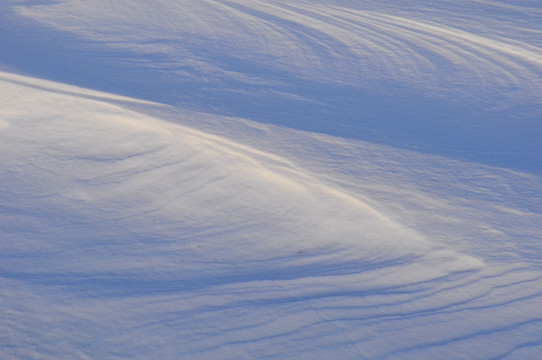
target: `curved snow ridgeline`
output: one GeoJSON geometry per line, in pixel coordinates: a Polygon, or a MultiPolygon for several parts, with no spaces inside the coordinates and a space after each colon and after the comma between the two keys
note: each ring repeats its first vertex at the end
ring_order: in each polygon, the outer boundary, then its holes
{"type": "Polygon", "coordinates": [[[71,0],[49,2],[23,1],[3,6],[2,21],[10,51],[0,55],[2,62],[43,78],[217,114],[238,116],[265,123],[339,136],[487,164],[540,173],[540,131],[542,78],[541,9],[537,4],[494,1],[411,1],[404,3],[373,1],[284,1],[280,0],[178,1],[139,0],[136,7],[132,1],[71,0]],[[29,34],[22,39],[15,39],[19,33],[29,34]]]}
{"type": "MultiPolygon", "coordinates": [[[[404,9],[383,5],[379,10],[376,4],[357,5],[347,1],[333,3],[300,1],[265,0],[190,1],[164,1],[158,7],[154,1],[140,1],[136,7],[129,1],[118,1],[113,4],[104,0],[93,1],[74,0],[59,2],[55,5],[36,6],[16,8],[18,13],[63,30],[71,32],[92,40],[104,42],[111,47],[152,54],[162,54],[172,62],[169,67],[177,66],[180,71],[193,67],[212,76],[234,77],[238,81],[250,83],[251,79],[225,68],[232,65],[235,59],[295,74],[313,80],[325,80],[356,85],[368,79],[397,78],[403,83],[429,86],[439,92],[463,90],[469,97],[472,87],[486,88],[490,86],[519,87],[530,95],[533,87],[540,87],[540,67],[542,63],[542,49],[525,42],[505,38],[503,29],[499,29],[495,39],[459,28],[465,24],[443,23],[438,15],[419,13],[429,2],[415,2],[404,9]]],[[[471,16],[487,16],[486,9],[473,7],[471,16]]],[[[542,10],[517,7],[516,12],[524,13],[533,12],[540,14],[542,10]]],[[[446,9],[450,2],[445,0],[444,5],[433,5],[434,11],[446,9]]],[[[239,67],[236,72],[243,73],[251,70],[239,67]]],[[[148,66],[169,66],[159,62],[148,66]]]]}
{"type": "MultiPolygon", "coordinates": [[[[71,244],[76,236],[95,245],[97,232],[105,237],[100,243],[136,237],[143,241],[173,242],[181,258],[182,251],[212,241],[205,253],[216,256],[200,261],[238,264],[240,251],[244,262],[254,268],[283,265],[300,254],[315,251],[315,255],[295,263],[315,267],[309,272],[325,274],[329,255],[353,263],[352,268],[335,269],[346,274],[385,265],[403,265],[417,261],[433,250],[422,236],[392,220],[361,200],[326,185],[282,158],[181,126],[151,118],[98,101],[32,88],[41,86],[42,81],[15,76],[5,76],[18,82],[2,82],[3,118],[10,126],[3,134],[3,176],[9,190],[5,197],[26,196],[31,203],[21,205],[19,210],[31,214],[27,223],[20,221],[13,223],[11,232],[18,233],[31,228],[40,229],[43,235],[56,240],[67,237],[71,244]],[[23,149],[12,151],[19,144],[25,144],[23,149]]],[[[458,272],[479,267],[479,262],[456,254],[447,254],[452,259],[458,257],[458,272]]],[[[436,269],[421,275],[421,279],[433,278],[443,274],[436,269]]],[[[328,266],[338,266],[332,260],[328,266]]]]}
{"type": "Polygon", "coordinates": [[[405,359],[498,358],[537,359],[542,351],[542,184],[541,171],[542,65],[542,7],[518,1],[410,1],[406,4],[385,1],[179,0],[150,1],[10,0],[0,5],[0,358],[5,359],[151,359],[405,359]]]}
{"type": "MultiPolygon", "coordinates": [[[[99,298],[183,294],[220,291],[219,302],[238,295],[240,301],[272,305],[278,302],[297,302],[296,298],[327,298],[338,285],[346,292],[368,291],[377,293],[480,269],[480,260],[453,252],[433,249],[421,236],[388,218],[364,202],[323,184],[284,159],[204,133],[137,114],[106,103],[56,92],[53,84],[3,73],[2,90],[2,119],[11,126],[2,133],[2,216],[5,220],[2,275],[8,284],[20,282],[19,291],[35,292],[31,286],[46,286],[49,303],[39,310],[59,311],[54,299],[58,296],[99,298]],[[256,295],[244,294],[243,283],[249,289],[263,287],[256,295]],[[48,86],[52,91],[39,89],[48,86]]],[[[186,303],[196,308],[201,306],[198,294],[186,303]]],[[[27,334],[15,332],[8,340],[24,339],[27,334]]],[[[281,326],[264,331],[284,331],[281,326]]],[[[58,336],[70,336],[60,329],[58,336]]],[[[76,94],[86,91],[74,88],[76,94]]]]}

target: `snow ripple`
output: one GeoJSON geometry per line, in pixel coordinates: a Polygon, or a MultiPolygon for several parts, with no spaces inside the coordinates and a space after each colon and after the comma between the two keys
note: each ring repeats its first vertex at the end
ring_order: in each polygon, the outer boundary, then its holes
{"type": "MultiPolygon", "coordinates": [[[[542,281],[540,239],[540,176],[475,165],[458,165],[449,159],[423,157],[417,153],[285,129],[278,130],[246,120],[191,113],[192,121],[184,112],[143,101],[0,72],[0,355],[9,358],[188,358],[193,359],[286,358],[435,358],[538,358],[542,350],[542,281]],[[169,122],[119,107],[119,103],[163,115],[169,111],[169,122]],[[251,146],[216,135],[232,124],[231,137],[255,144],[251,146]],[[190,122],[210,131],[206,132],[179,125],[190,122]],[[268,145],[273,152],[259,150],[268,145]]],[[[29,31],[22,40],[69,59],[48,69],[75,81],[117,84],[123,94],[137,91],[146,99],[173,104],[181,96],[227,114],[217,101],[257,114],[264,103],[272,118],[296,118],[294,103],[302,120],[311,124],[329,116],[331,127],[365,125],[362,132],[406,133],[385,113],[399,107],[399,119],[410,122],[412,137],[447,145],[420,132],[442,114],[426,104],[444,96],[445,111],[460,103],[467,108],[479,99],[501,110],[520,104],[523,112],[501,117],[536,138],[539,120],[542,55],[539,41],[523,42],[517,34],[536,31],[519,23],[507,33],[477,32],[473,24],[484,17],[475,14],[463,24],[434,11],[405,11],[379,2],[250,0],[148,0],[42,1],[10,1],[0,6],[78,37],[71,38],[51,31],[44,35],[30,25],[0,14],[4,38],[10,50],[0,55],[16,66],[32,63],[33,58],[13,56],[29,53],[10,37],[12,24],[29,31]],[[400,101],[382,102],[384,94],[399,86],[398,97],[415,94],[400,101]],[[406,113],[410,100],[420,96],[430,99],[418,110],[406,113]],[[382,118],[372,119],[373,99],[382,118]],[[272,99],[288,99],[280,110],[272,99]],[[51,35],[59,38],[40,43],[51,35]]],[[[449,121],[453,130],[467,123],[466,132],[499,133],[498,128],[457,110],[449,121]]],[[[521,132],[511,140],[539,149],[539,141],[531,141],[521,132]]],[[[495,1],[475,1],[468,4],[501,4],[495,1]]],[[[482,107],[482,119],[495,119],[482,107]]],[[[445,2],[445,12],[452,11],[452,2],[445,2]]],[[[39,61],[32,71],[44,71],[39,61]]],[[[460,140],[460,149],[473,150],[460,140]]],[[[519,151],[516,160],[528,156],[519,151]]]]}
{"type": "Polygon", "coordinates": [[[270,42],[271,55],[285,58],[287,64],[295,64],[296,70],[311,76],[325,74],[340,82],[379,77],[388,77],[426,86],[444,88],[453,84],[471,87],[473,75],[483,87],[524,87],[528,91],[539,90],[541,85],[542,49],[527,44],[505,39],[492,39],[433,22],[427,22],[371,11],[354,10],[345,7],[275,1],[214,1],[217,6],[229,6],[238,11],[230,11],[240,22],[256,24],[257,30],[252,31],[253,38],[263,38],[265,33],[266,44],[270,42]]]}
{"type": "Polygon", "coordinates": [[[127,47],[136,39],[144,43],[146,51],[152,50],[168,54],[172,67],[180,70],[186,66],[199,67],[200,71],[220,72],[251,82],[244,70],[222,68],[216,58],[227,56],[285,71],[317,81],[324,80],[363,86],[369,81],[388,79],[441,92],[453,91],[465,95],[475,90],[498,88],[520,89],[525,91],[523,95],[533,95],[533,91],[541,91],[542,49],[512,38],[484,36],[426,19],[420,20],[376,11],[310,2],[223,0],[201,1],[196,4],[190,1],[165,1],[157,8],[152,1],[140,1],[136,12],[128,1],[119,1],[114,6],[103,0],[103,7],[74,0],[51,6],[21,7],[19,12],[62,29],[77,33],[96,40],[109,42],[112,47],[127,47]],[[107,15],[98,9],[111,8],[107,15]],[[152,23],[154,28],[146,27],[146,23],[152,23]],[[85,17],[65,16],[79,14],[85,17]]]}
{"type": "Polygon", "coordinates": [[[0,215],[6,225],[2,230],[2,265],[0,269],[3,316],[0,332],[11,346],[2,348],[6,356],[105,357],[115,356],[141,358],[178,354],[194,358],[284,357],[285,353],[297,358],[340,356],[346,358],[424,357],[430,354],[448,357],[453,348],[491,358],[537,349],[542,318],[539,307],[542,282],[539,269],[522,263],[495,265],[430,242],[351,193],[327,185],[288,160],[216,136],[158,120],[105,103],[27,85],[22,80],[2,82],[2,115],[12,126],[1,134],[0,171],[4,186],[0,192],[0,215]],[[497,344],[480,348],[480,342],[497,344]],[[531,335],[515,340],[518,333],[531,335]]]}
{"type": "MultiPolygon", "coordinates": [[[[10,343],[17,344],[17,338],[34,344],[29,348],[16,345],[8,354],[21,357],[25,349],[46,355],[51,347],[70,356],[98,356],[126,336],[137,339],[150,332],[168,342],[163,351],[172,351],[172,335],[182,337],[184,351],[196,357],[217,357],[226,347],[232,358],[248,344],[269,354],[279,338],[320,339],[330,352],[348,338],[348,353],[357,346],[351,325],[344,326],[342,318],[348,313],[357,329],[356,320],[380,323],[392,315],[370,316],[372,299],[388,296],[399,304],[435,290],[433,281],[468,281],[486,266],[479,259],[449,250],[442,250],[358,198],[324,184],[285,159],[211,135],[137,114],[108,104],[4,80],[1,87],[3,104],[1,114],[12,126],[2,133],[0,174],[4,185],[0,192],[0,215],[6,225],[2,230],[2,266],[0,270],[3,307],[7,310],[1,330],[10,343]],[[101,347],[81,351],[70,328],[81,321],[87,324],[80,330],[92,338],[100,338],[101,347]],[[58,326],[42,342],[31,329],[45,329],[49,320],[58,326]],[[22,295],[29,300],[17,304],[22,295]],[[122,323],[122,329],[112,325],[122,323]]],[[[122,347],[117,350],[125,356],[146,357],[145,353],[122,347]]],[[[150,342],[144,341],[139,346],[154,353],[150,342]]],[[[301,355],[306,347],[300,344],[292,351],[301,355]]]]}
{"type": "Polygon", "coordinates": [[[48,5],[14,7],[19,18],[38,20],[55,37],[50,39],[23,22],[5,15],[6,32],[15,26],[21,32],[34,34],[25,39],[49,58],[60,58],[62,63],[50,65],[53,70],[45,71],[39,63],[27,62],[28,57],[16,42],[9,47],[14,50],[2,55],[15,67],[28,67],[35,76],[58,79],[62,82],[75,82],[85,88],[98,87],[105,91],[220,115],[229,115],[292,128],[367,141],[432,154],[537,173],[541,171],[539,138],[542,134],[539,120],[542,115],[542,46],[536,35],[540,30],[537,11],[522,5],[511,5],[503,11],[521,14],[521,20],[511,17],[488,18],[493,5],[468,2],[474,10],[465,20],[461,8],[452,1],[431,3],[421,0],[407,4],[384,4],[380,2],[324,1],[241,0],[175,1],[139,1],[136,8],[131,1],[91,1],[71,0],[48,5]]]}

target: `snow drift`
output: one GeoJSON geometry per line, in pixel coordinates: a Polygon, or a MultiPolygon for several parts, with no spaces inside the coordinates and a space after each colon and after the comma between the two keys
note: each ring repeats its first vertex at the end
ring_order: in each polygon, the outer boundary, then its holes
{"type": "Polygon", "coordinates": [[[390,2],[242,0],[220,1],[66,1],[6,1],[0,7],[0,352],[3,358],[142,358],[234,359],[397,358],[537,358],[541,350],[542,214],[540,166],[542,44],[539,39],[541,10],[537,4],[493,1],[390,2]]]}

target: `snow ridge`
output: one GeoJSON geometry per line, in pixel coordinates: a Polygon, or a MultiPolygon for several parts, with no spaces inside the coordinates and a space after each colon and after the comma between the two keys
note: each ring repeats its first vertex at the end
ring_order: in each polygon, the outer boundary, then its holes
{"type": "Polygon", "coordinates": [[[542,7],[522,1],[385,1],[181,0],[21,1],[0,3],[0,357],[8,359],[104,358],[271,359],[446,359],[463,357],[489,359],[537,359],[542,350],[542,205],[541,150],[542,7]]]}
{"type": "Polygon", "coordinates": [[[2,56],[17,67],[21,64],[38,77],[55,78],[63,82],[77,81],[77,85],[220,115],[232,115],[265,123],[360,140],[491,165],[501,166],[539,174],[542,167],[538,156],[542,105],[539,94],[542,87],[542,44],[538,41],[540,8],[523,4],[469,2],[469,16],[465,18],[465,8],[452,1],[433,3],[418,1],[405,4],[341,1],[332,2],[261,0],[200,1],[164,1],[157,7],[154,1],[140,0],[137,7],[127,0],[114,2],[72,0],[43,5],[6,7],[6,31],[18,26],[20,32],[30,32],[37,40],[29,45],[42,51],[44,58],[68,56],[47,67],[31,62],[20,48],[2,56]],[[48,26],[48,38],[35,32],[36,23],[16,22],[13,17],[48,26]],[[474,117],[478,126],[471,126],[474,117]]]}

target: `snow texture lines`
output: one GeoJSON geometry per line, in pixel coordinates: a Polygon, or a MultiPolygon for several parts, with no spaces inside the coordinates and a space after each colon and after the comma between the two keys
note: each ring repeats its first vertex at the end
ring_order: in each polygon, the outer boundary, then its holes
{"type": "Polygon", "coordinates": [[[115,2],[71,0],[47,5],[10,7],[14,14],[4,18],[6,31],[32,32],[36,29],[27,22],[32,19],[48,29],[48,37],[40,40],[41,31],[25,39],[46,58],[61,58],[47,69],[30,61],[20,45],[8,43],[11,50],[1,55],[7,62],[38,77],[54,78],[63,82],[75,81],[80,87],[93,88],[208,113],[246,118],[263,123],[367,141],[427,153],[539,173],[542,168],[541,159],[534,155],[542,151],[536,139],[542,135],[539,119],[542,115],[542,44],[537,39],[540,32],[537,9],[517,4],[508,9],[515,16],[509,16],[493,4],[470,2],[471,10],[466,18],[463,9],[452,1],[430,3],[420,0],[406,4],[342,1],[298,1],[294,3],[276,0],[182,1],[139,1],[136,10],[130,1],[115,2]]]}
{"type": "Polygon", "coordinates": [[[441,0],[380,1],[328,0],[115,0],[0,1],[0,357],[8,359],[362,359],[539,358],[542,341],[542,125],[542,6],[532,1],[441,0]]]}

